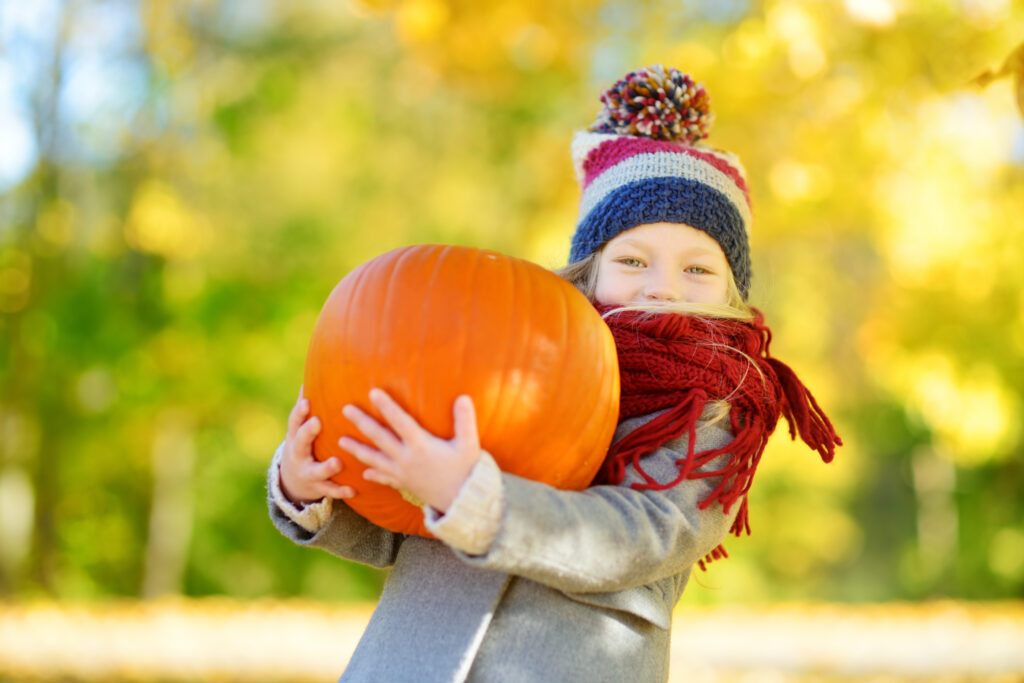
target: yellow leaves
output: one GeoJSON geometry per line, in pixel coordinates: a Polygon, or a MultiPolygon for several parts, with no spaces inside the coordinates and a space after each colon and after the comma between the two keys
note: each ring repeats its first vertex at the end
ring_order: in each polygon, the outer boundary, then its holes
{"type": "Polygon", "coordinates": [[[428,42],[438,38],[440,34],[447,24],[450,17],[450,11],[447,5],[441,0],[407,0],[399,5],[395,12],[395,24],[399,37],[406,43],[412,45],[428,42]]]}
{"type": "Polygon", "coordinates": [[[847,14],[855,22],[879,28],[892,26],[896,21],[898,14],[897,9],[892,0],[844,0],[843,4],[847,14]]]}
{"type": "Polygon", "coordinates": [[[522,257],[539,264],[548,269],[558,269],[568,262],[570,238],[577,219],[577,207],[575,203],[567,203],[536,214],[527,229],[528,236],[522,257]]]}
{"type": "Polygon", "coordinates": [[[921,286],[955,277],[965,284],[959,293],[969,299],[982,299],[987,291],[978,288],[970,277],[960,278],[959,273],[985,263],[997,236],[1005,229],[995,210],[994,183],[1006,166],[1014,132],[1013,122],[1001,113],[999,103],[971,97],[953,96],[923,101],[912,115],[901,120],[879,119],[873,125],[873,132],[890,169],[875,176],[873,200],[883,220],[879,242],[896,281],[905,286],[921,286]]]}
{"type": "Polygon", "coordinates": [[[125,226],[125,238],[130,246],[139,250],[164,256],[170,259],[186,259],[197,255],[202,248],[208,227],[203,216],[195,212],[183,201],[174,188],[160,180],[151,179],[140,184],[135,193],[125,226]]]}
{"type": "Polygon", "coordinates": [[[1019,416],[1021,409],[1018,399],[994,368],[979,362],[976,366],[968,369],[957,368],[950,357],[941,352],[913,354],[903,350],[889,349],[869,359],[879,368],[878,376],[884,380],[894,394],[906,397],[907,407],[928,425],[956,464],[969,467],[985,462],[995,457],[1006,457],[1009,453],[1008,447],[1020,436],[1019,416]]]}
{"type": "Polygon", "coordinates": [[[507,3],[462,3],[451,0],[360,0],[360,7],[393,17],[395,32],[402,44],[419,59],[430,64],[446,76],[469,75],[475,77],[473,83],[483,94],[507,92],[507,81],[521,72],[533,72],[555,66],[571,56],[576,43],[586,38],[580,32],[580,10],[598,4],[590,0],[582,0],[577,7],[531,0],[507,3]]]}
{"type": "Polygon", "coordinates": [[[74,395],[80,409],[86,413],[97,414],[104,412],[112,406],[117,399],[118,393],[115,379],[108,368],[101,366],[93,366],[80,373],[74,383],[74,395]]]}
{"type": "Polygon", "coordinates": [[[1012,4],[1020,5],[1013,0],[968,0],[960,3],[964,19],[970,24],[982,30],[991,30],[1010,19],[1011,9],[1012,4]]]}
{"type": "Polygon", "coordinates": [[[791,441],[784,419],[780,421],[775,433],[770,439],[755,478],[749,500],[753,535],[726,547],[742,552],[741,543],[768,548],[786,548],[785,552],[767,552],[765,556],[777,572],[794,580],[807,580],[826,566],[840,565],[858,556],[863,546],[863,530],[842,503],[861,484],[867,456],[864,446],[856,441],[856,435],[842,425],[836,425],[844,440],[844,446],[840,449],[834,462],[827,465],[799,439],[791,441]]]}
{"type": "Polygon", "coordinates": [[[253,169],[253,180],[288,202],[275,208],[275,212],[286,213],[300,207],[328,207],[337,195],[339,189],[351,174],[359,171],[359,164],[354,162],[347,130],[331,123],[325,113],[298,106],[287,115],[269,120],[254,134],[261,166],[253,169]]]}
{"type": "Polygon", "coordinates": [[[1006,579],[1012,580],[1024,573],[1024,531],[1015,527],[1007,526],[1000,529],[993,535],[988,557],[989,563],[994,572],[1006,579]]]}
{"type": "Polygon", "coordinates": [[[357,13],[368,12],[384,12],[393,9],[396,4],[396,0],[349,0],[353,11],[357,13]]]}
{"type": "Polygon", "coordinates": [[[764,505],[751,504],[751,522],[755,534],[770,526],[773,540],[777,548],[785,548],[784,552],[770,553],[767,559],[780,574],[796,579],[804,579],[824,565],[837,565],[856,557],[863,545],[863,533],[855,519],[831,499],[814,499],[802,495],[798,497],[780,498],[764,501],[764,505]]]}
{"type": "Polygon", "coordinates": [[[1024,43],[1021,43],[1005,60],[1002,66],[997,70],[990,69],[975,77],[971,82],[984,88],[993,81],[1012,76],[1016,95],[1017,106],[1022,116],[1024,116],[1024,43]]]}
{"type": "Polygon", "coordinates": [[[149,357],[144,359],[153,363],[156,370],[163,376],[172,377],[200,376],[208,357],[203,350],[204,340],[196,330],[187,329],[183,326],[167,328],[154,336],[142,353],[149,357]]]}
{"type": "Polygon", "coordinates": [[[77,211],[69,201],[63,198],[59,198],[46,206],[40,213],[37,219],[36,228],[39,235],[50,248],[62,248],[68,246],[72,240],[77,211]]]}
{"type": "Polygon", "coordinates": [[[750,68],[769,64],[780,50],[784,51],[787,65],[791,73],[801,80],[809,80],[824,73],[828,65],[828,58],[819,24],[821,20],[809,6],[789,3],[773,3],[767,11],[764,19],[753,17],[746,19],[727,37],[723,46],[723,53],[726,59],[735,66],[750,68]]]}
{"type": "Polygon", "coordinates": [[[768,23],[775,35],[779,36],[787,46],[788,63],[793,74],[802,80],[808,80],[823,72],[827,65],[827,56],[822,46],[816,19],[810,12],[801,5],[789,4],[777,4],[768,11],[768,23]]]}
{"type": "Polygon", "coordinates": [[[695,75],[706,74],[717,64],[719,57],[716,51],[704,44],[694,41],[678,42],[666,47],[662,53],[665,58],[656,58],[649,60],[645,60],[645,63],[661,63],[675,65],[695,75]]]}
{"type": "Polygon", "coordinates": [[[882,176],[877,180],[876,197],[885,216],[888,229],[881,237],[880,242],[891,266],[891,274],[897,282],[907,286],[924,286],[968,258],[967,254],[977,254],[983,247],[984,231],[978,229],[977,208],[963,198],[958,178],[955,174],[926,176],[907,171],[901,171],[882,176]]]}
{"type": "Polygon", "coordinates": [[[476,181],[487,170],[479,167],[479,163],[471,159],[464,159],[464,164],[450,166],[445,172],[434,179],[427,193],[426,202],[430,215],[436,217],[445,228],[457,234],[464,231],[464,235],[480,234],[484,232],[492,232],[496,227],[493,222],[494,210],[500,206],[502,200],[499,188],[482,184],[476,181]]]}
{"type": "Polygon", "coordinates": [[[527,71],[536,71],[544,68],[553,62],[559,52],[559,45],[557,37],[544,25],[535,23],[527,23],[506,34],[504,42],[507,54],[513,63],[520,68],[527,71]]]}
{"type": "Polygon", "coordinates": [[[9,246],[0,250],[0,313],[12,313],[23,309],[28,304],[32,279],[32,259],[26,251],[13,246],[9,246]]]}
{"type": "Polygon", "coordinates": [[[769,176],[770,185],[775,196],[785,203],[794,203],[803,201],[819,199],[827,195],[832,186],[831,172],[826,166],[819,164],[802,162],[787,158],[782,158],[772,165],[769,176]]]}
{"type": "Polygon", "coordinates": [[[164,272],[164,294],[168,304],[184,307],[192,304],[202,291],[206,283],[206,273],[202,265],[193,261],[183,262],[171,262],[164,272]]]}
{"type": "Polygon", "coordinates": [[[252,403],[247,405],[239,406],[236,412],[236,417],[233,429],[235,438],[241,447],[242,452],[256,462],[263,463],[267,462],[273,451],[284,438],[286,425],[281,417],[271,411],[261,404],[252,403]]]}
{"type": "MultiPolygon", "coordinates": [[[[785,482],[781,485],[800,490],[813,490],[829,497],[840,495],[854,487],[860,474],[859,469],[862,465],[854,454],[859,449],[854,437],[841,424],[836,427],[844,439],[844,446],[837,453],[836,459],[827,465],[821,461],[820,456],[809,448],[799,437],[794,440],[789,437],[788,424],[783,417],[778,424],[776,430],[770,438],[757,473],[757,477],[785,482]]],[[[831,408],[834,403],[823,399],[824,403],[831,408]]]]}
{"type": "Polygon", "coordinates": [[[743,21],[728,37],[723,46],[723,52],[727,60],[739,66],[752,66],[767,59],[776,45],[775,37],[762,20],[751,18],[743,21]]]}
{"type": "Polygon", "coordinates": [[[191,29],[186,22],[177,15],[189,11],[182,6],[188,4],[166,0],[151,0],[140,5],[146,31],[147,45],[149,58],[172,74],[190,68],[194,57],[195,45],[191,29]]]}
{"type": "Polygon", "coordinates": [[[952,376],[940,370],[936,372],[926,368],[914,380],[912,397],[934,430],[952,443],[954,459],[960,464],[969,466],[986,460],[995,454],[1006,453],[1005,447],[1011,443],[1019,430],[1014,426],[1019,409],[1012,394],[991,371],[963,378],[952,376]]]}

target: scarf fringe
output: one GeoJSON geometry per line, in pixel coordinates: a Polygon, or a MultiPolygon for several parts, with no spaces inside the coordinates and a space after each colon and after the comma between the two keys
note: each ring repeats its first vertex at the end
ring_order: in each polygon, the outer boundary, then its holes
{"type": "Polygon", "coordinates": [[[679,403],[656,417],[639,429],[635,430],[613,445],[597,480],[618,483],[624,479],[627,464],[632,466],[643,479],[646,483],[634,482],[632,488],[661,490],[674,486],[687,477],[695,468],[694,439],[697,420],[704,410],[707,399],[704,391],[696,390],[691,392],[679,403]],[[684,465],[675,481],[662,485],[640,466],[640,459],[652,451],[652,443],[662,444],[679,438],[684,434],[690,434],[687,457],[676,462],[684,465]]]}
{"type": "MultiPolygon", "coordinates": [[[[737,536],[750,533],[746,497],[767,442],[763,435],[767,429],[758,419],[750,419],[742,426],[734,414],[731,419],[734,438],[726,446],[695,453],[696,433],[699,418],[706,404],[706,394],[697,390],[676,407],[655,418],[646,427],[658,421],[658,425],[629,443],[624,439],[618,443],[607,463],[617,463],[624,476],[625,462],[629,463],[645,481],[632,483],[631,488],[638,490],[667,490],[688,479],[720,478],[717,486],[697,505],[702,511],[716,502],[722,503],[724,513],[728,514],[733,504],[740,503],[740,508],[729,532],[737,536]],[[669,482],[659,482],[642,468],[641,458],[651,452],[651,442],[656,440],[659,445],[676,439],[686,434],[687,438],[687,456],[674,461],[679,470],[677,476],[669,482]],[[697,471],[724,454],[731,456],[723,468],[697,471]]],[[[616,470],[608,474],[619,474],[616,470]]]]}
{"type": "Polygon", "coordinates": [[[770,364],[780,381],[785,399],[782,404],[782,413],[788,422],[791,439],[795,440],[798,433],[801,439],[813,450],[818,452],[823,462],[828,463],[833,460],[836,447],[841,446],[842,442],[833,425],[813,396],[788,365],[774,358],[766,357],[766,361],[770,364]]]}
{"type": "MultiPolygon", "coordinates": [[[[621,484],[630,465],[642,480],[629,485],[635,490],[666,490],[687,479],[719,478],[714,489],[697,504],[702,511],[718,501],[727,515],[734,504],[740,505],[729,532],[737,537],[750,532],[747,495],[770,435],[774,432],[780,414],[786,418],[791,438],[799,437],[827,463],[833,460],[835,449],[843,443],[824,411],[788,365],[770,356],[771,333],[760,314],[751,323],[715,323],[679,315],[659,315],[649,319],[614,316],[610,321],[619,351],[623,397],[644,398],[631,404],[628,411],[624,400],[620,419],[645,414],[658,405],[666,410],[613,444],[595,482],[621,484]],[[721,347],[720,329],[739,355],[756,364],[763,380],[763,392],[750,383],[756,380],[727,355],[712,356],[740,383],[732,393],[722,397],[710,380],[701,386],[691,374],[677,387],[653,391],[648,381],[652,366],[647,365],[647,358],[666,358],[678,368],[697,367],[697,372],[708,369],[695,351],[685,355],[662,346],[676,341],[700,351],[700,336],[713,338],[715,343],[703,348],[721,347]],[[723,398],[731,403],[734,392],[738,396],[729,417],[733,440],[720,448],[695,453],[698,423],[709,401],[723,398]],[[687,453],[675,462],[679,472],[671,482],[660,482],[644,470],[640,460],[662,445],[687,435],[687,453]],[[703,469],[718,457],[728,455],[725,465],[717,469],[703,469]]],[[[718,545],[697,563],[703,571],[711,561],[729,557],[723,545],[718,545]]]]}
{"type": "Polygon", "coordinates": [[[723,544],[719,544],[702,559],[698,560],[697,564],[702,571],[707,571],[706,565],[711,562],[718,559],[727,559],[729,556],[723,544]]]}

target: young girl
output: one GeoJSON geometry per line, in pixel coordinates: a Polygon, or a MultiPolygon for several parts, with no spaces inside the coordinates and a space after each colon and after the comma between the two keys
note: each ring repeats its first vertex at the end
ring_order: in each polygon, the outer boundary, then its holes
{"type": "Polygon", "coordinates": [[[840,441],[830,423],[790,369],[767,353],[770,335],[759,313],[746,304],[750,273],[747,231],[751,217],[744,174],[734,157],[701,144],[711,120],[704,89],[676,70],[653,66],[629,74],[601,97],[605,106],[593,127],[574,136],[572,151],[583,194],[568,267],[560,272],[595,303],[613,331],[619,354],[622,385],[620,424],[596,482],[584,491],[565,491],[501,472],[479,443],[472,400],[464,396],[454,401],[455,435],[450,440],[427,432],[383,391],[373,390],[369,398],[388,423],[383,425],[352,405],[342,410],[373,446],[342,438],[340,445],[368,466],[364,478],[406,490],[422,500],[427,527],[438,540],[391,533],[358,516],[343,501],[359,493],[328,479],[342,468],[337,458],[317,463],[310,448],[320,426],[302,395],[290,415],[286,439],[275,455],[269,474],[269,508],[275,525],[291,540],[378,567],[393,567],[377,608],[341,681],[662,681],[667,680],[671,615],[696,563],[725,555],[720,543],[728,532],[748,531],[746,497],[757,462],[780,414],[827,463],[840,441]]]}

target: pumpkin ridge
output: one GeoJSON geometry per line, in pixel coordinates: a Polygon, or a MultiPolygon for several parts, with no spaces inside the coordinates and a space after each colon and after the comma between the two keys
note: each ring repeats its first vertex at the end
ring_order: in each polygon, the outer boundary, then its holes
{"type": "MultiPolygon", "coordinates": [[[[568,356],[574,358],[579,357],[570,346],[570,323],[572,319],[570,315],[570,302],[568,298],[569,292],[563,288],[560,292],[559,301],[561,305],[562,318],[562,337],[559,348],[568,349],[568,356]]],[[[556,406],[573,378],[572,370],[574,363],[562,363],[561,372],[557,382],[557,392],[552,400],[556,406]]],[[[566,425],[565,433],[576,434],[586,427],[587,417],[585,411],[573,410],[568,417],[572,420],[566,425]]],[[[569,473],[559,476],[558,485],[562,484],[569,473]]]]}
{"type": "MultiPolygon", "coordinates": [[[[603,427],[611,417],[613,409],[617,418],[618,406],[617,396],[615,401],[609,401],[606,394],[598,393],[592,397],[594,403],[589,413],[584,416],[582,433],[591,434],[606,435],[606,431],[603,427]],[[604,411],[599,415],[595,415],[595,408],[604,405],[604,411]]],[[[605,351],[607,347],[603,333],[607,329],[604,321],[600,320],[595,310],[587,311],[598,318],[598,324],[591,330],[587,341],[600,351],[605,351]]],[[[583,482],[584,486],[589,484],[604,458],[607,448],[610,444],[610,434],[604,445],[604,452],[586,454],[586,464],[591,466],[591,474],[587,481],[583,482]]],[[[614,370],[617,374],[617,363],[614,370]]]]}
{"type": "MultiPolygon", "coordinates": [[[[429,310],[429,300],[428,298],[416,312],[419,317],[414,323],[421,329],[420,343],[410,348],[403,348],[405,372],[397,374],[401,390],[391,394],[399,401],[403,408],[421,419],[422,412],[421,386],[423,382],[413,378],[423,378],[422,352],[424,337],[429,331],[421,321],[425,319],[429,310]]],[[[433,257],[433,269],[426,293],[428,297],[432,291],[431,287],[437,276],[437,248],[432,245],[429,254],[425,255],[415,250],[405,250],[401,258],[394,267],[398,284],[404,283],[406,278],[400,274],[409,267],[406,261],[417,263],[433,257]]],[[[389,296],[397,296],[404,291],[403,287],[396,286],[396,282],[388,282],[389,296]]],[[[393,310],[390,298],[386,310],[393,310]]],[[[412,321],[405,319],[407,329],[412,321]]]]}
{"type": "MultiPolygon", "coordinates": [[[[490,424],[497,424],[499,428],[505,425],[510,406],[518,395],[517,391],[508,391],[511,377],[509,370],[514,367],[520,367],[520,361],[525,344],[511,343],[504,346],[513,353],[506,353],[503,359],[504,363],[500,365],[500,369],[496,404],[490,424]]],[[[508,309],[506,318],[513,321],[517,319],[517,308],[520,304],[519,289],[521,278],[514,268],[510,268],[511,284],[509,288],[509,296],[508,309]]],[[[489,441],[485,449],[493,455],[498,451],[507,444],[496,444],[489,441]]],[[[504,263],[511,265],[510,261],[503,259],[504,263]]]]}
{"type": "MultiPolygon", "coordinates": [[[[449,257],[452,247],[432,245],[430,256],[432,257],[431,270],[430,274],[423,286],[423,298],[419,313],[423,319],[429,320],[430,314],[434,309],[434,297],[439,295],[437,284],[445,259],[449,257]]],[[[424,381],[419,379],[411,383],[409,399],[409,405],[405,407],[422,425],[425,418],[429,413],[426,399],[427,389],[424,381]]],[[[418,323],[420,333],[419,342],[415,345],[416,361],[416,366],[411,377],[422,378],[426,376],[423,362],[424,358],[424,349],[428,348],[427,338],[431,331],[431,324],[418,323]]],[[[430,387],[431,391],[436,395],[437,387],[430,387]]]]}
{"type": "MultiPolygon", "coordinates": [[[[509,345],[505,344],[492,345],[501,351],[500,359],[495,358],[494,366],[500,370],[495,374],[498,380],[498,386],[490,390],[498,399],[490,402],[490,409],[485,413],[477,412],[478,426],[478,433],[483,434],[490,433],[494,424],[501,424],[500,416],[505,412],[504,401],[500,398],[506,395],[504,390],[508,374],[507,368],[511,367],[509,361],[509,345]]],[[[509,291],[514,291],[515,283],[515,274],[512,262],[501,254],[494,254],[496,263],[494,280],[488,283],[492,294],[501,287],[505,287],[509,291]]],[[[479,306],[487,306],[489,302],[476,299],[474,309],[474,314],[479,306]]],[[[485,340],[493,343],[494,340],[485,340]]],[[[510,320],[510,315],[505,317],[510,320]]],[[[484,391],[489,389],[485,386],[484,391]]]]}
{"type": "MultiPolygon", "coordinates": [[[[471,332],[472,323],[467,320],[463,322],[464,328],[459,336],[459,348],[455,356],[461,363],[459,378],[456,394],[453,399],[463,393],[467,393],[472,387],[467,385],[470,381],[465,372],[468,339],[471,332]]],[[[477,276],[480,271],[480,267],[484,252],[477,251],[472,262],[472,268],[469,273],[465,290],[464,300],[460,302],[460,310],[466,310],[474,299],[473,292],[475,291],[477,276]]],[[[479,424],[477,427],[479,435],[479,424]]]]}
{"type": "MultiPolygon", "coordinates": [[[[524,368],[523,360],[528,344],[522,342],[523,329],[520,325],[516,331],[519,336],[513,345],[515,352],[512,365],[506,365],[503,369],[500,395],[507,398],[500,402],[503,417],[509,413],[509,406],[514,403],[522,395],[523,379],[531,374],[528,370],[520,374],[516,379],[515,391],[505,391],[510,377],[509,367],[524,368]]],[[[522,273],[514,273],[511,300],[509,307],[510,314],[509,318],[513,320],[519,319],[521,315],[521,310],[524,306],[524,300],[529,298],[523,294],[520,288],[529,289],[529,278],[522,277],[522,273]]],[[[514,463],[515,453],[509,453],[510,461],[514,463]]],[[[507,423],[507,418],[499,422],[499,424],[507,423]]],[[[507,444],[500,445],[507,448],[507,444]]]]}
{"type": "MultiPolygon", "coordinates": [[[[531,319],[539,307],[545,314],[550,311],[551,319],[555,318],[554,311],[545,306],[549,298],[557,299],[561,313],[558,319],[562,322],[559,326],[561,336],[557,348],[564,350],[565,355],[570,358],[574,357],[573,349],[569,348],[567,344],[569,333],[567,321],[564,290],[560,285],[557,289],[558,297],[552,297],[544,292],[538,292],[540,306],[535,305],[531,306],[531,319]]],[[[564,434],[572,432],[576,425],[574,421],[554,423],[546,420],[542,422],[543,431],[536,432],[537,442],[549,443],[553,440],[557,443],[564,438],[564,434]],[[553,431],[556,432],[554,440],[550,436],[553,431]]],[[[565,417],[565,410],[561,408],[559,401],[564,392],[564,376],[571,363],[564,362],[559,364],[560,373],[554,387],[550,389],[551,393],[546,402],[555,407],[561,416],[565,417]]],[[[560,471],[552,478],[552,484],[557,486],[564,475],[560,471]]],[[[540,463],[547,473],[553,472],[552,462],[540,463]]]]}
{"type": "MultiPolygon", "coordinates": [[[[385,280],[384,299],[380,315],[375,316],[377,324],[375,340],[378,344],[384,339],[383,330],[394,321],[388,320],[384,312],[393,310],[394,300],[403,290],[401,286],[403,269],[416,260],[418,253],[414,251],[401,250],[385,263],[388,267],[385,280]]],[[[382,515],[383,525],[394,530],[398,527],[405,527],[412,523],[422,525],[422,520],[416,520],[411,511],[411,507],[396,489],[373,482],[372,486],[382,492],[374,510],[382,515]]],[[[401,405],[404,401],[402,386],[387,386],[386,389],[401,405]]],[[[378,368],[374,366],[374,377],[369,377],[369,389],[382,384],[378,368]]],[[[405,373],[397,373],[395,376],[399,383],[408,379],[408,364],[405,373]]],[[[371,406],[372,414],[378,421],[382,421],[382,416],[371,406]]],[[[407,356],[402,359],[407,364],[411,359],[407,356]]],[[[409,409],[409,405],[405,404],[402,408],[409,409]]]]}

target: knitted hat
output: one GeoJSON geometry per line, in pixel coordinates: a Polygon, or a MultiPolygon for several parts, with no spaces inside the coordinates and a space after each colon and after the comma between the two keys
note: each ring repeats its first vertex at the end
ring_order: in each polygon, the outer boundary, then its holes
{"type": "Polygon", "coordinates": [[[708,135],[712,117],[707,92],[689,76],[671,68],[655,65],[631,72],[601,95],[604,107],[592,127],[574,134],[571,150],[577,178],[582,189],[579,217],[571,247],[570,264],[589,256],[621,232],[640,225],[659,222],[685,223],[706,233],[719,243],[728,261],[742,296],[746,298],[750,284],[750,262],[748,232],[752,217],[746,179],[737,157],[699,142],[708,135]]]}

